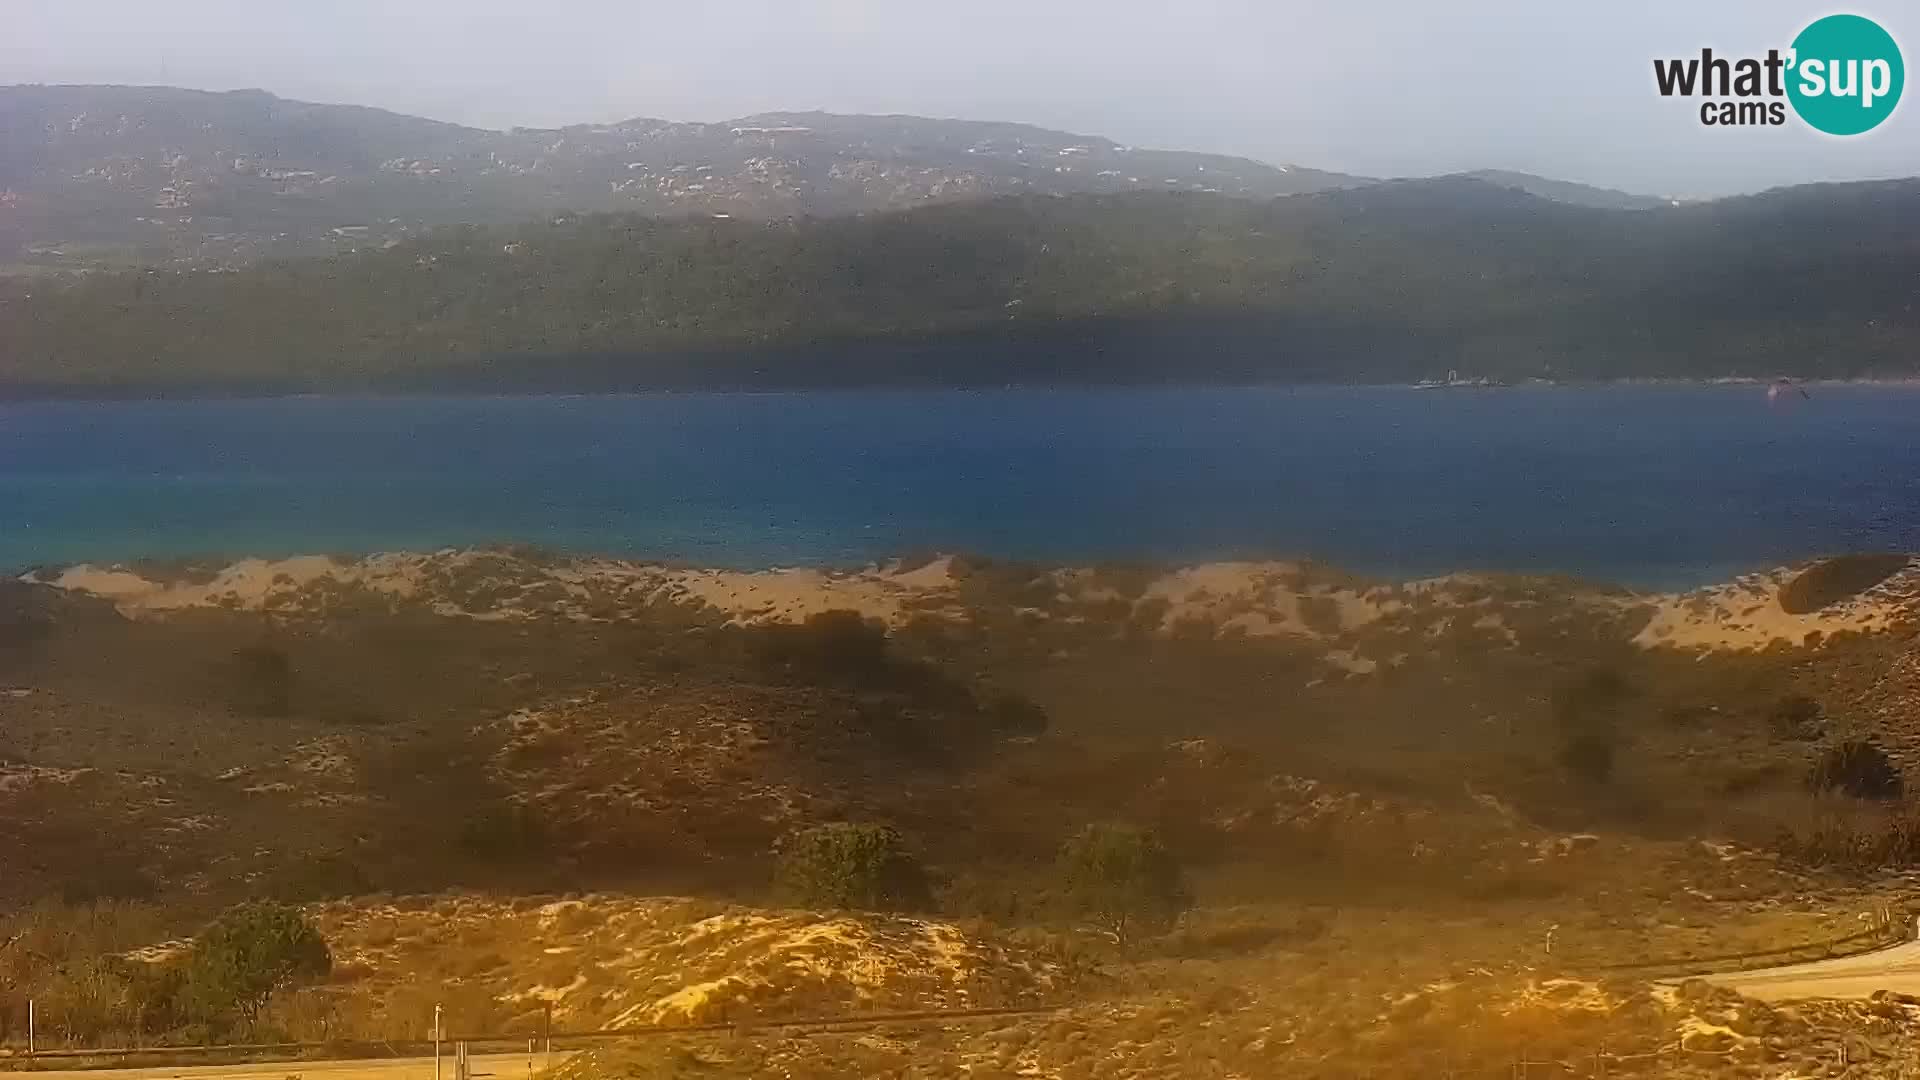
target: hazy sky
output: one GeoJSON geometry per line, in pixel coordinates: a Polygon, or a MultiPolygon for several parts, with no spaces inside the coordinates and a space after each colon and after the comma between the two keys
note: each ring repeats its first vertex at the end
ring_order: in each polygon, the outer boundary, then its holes
{"type": "Polygon", "coordinates": [[[1209,150],[1373,175],[1418,175],[1485,167],[1510,168],[1651,193],[1703,196],[1818,180],[1920,175],[1920,100],[1907,100],[1875,133],[1846,140],[1819,136],[1804,127],[1721,129],[1700,126],[1696,103],[1660,99],[1652,88],[1651,59],[1699,53],[1765,54],[1819,15],[1842,9],[1877,18],[1903,45],[1909,66],[1920,60],[1920,9],[1903,0],[1840,9],[1780,0],[1363,0],[1139,3],[1134,0],[521,0],[0,0],[0,82],[160,83],[208,89],[260,87],[291,98],[372,105],[480,126],[551,125],[645,116],[709,121],[777,108],[1022,120],[1156,147],[1209,150]]]}

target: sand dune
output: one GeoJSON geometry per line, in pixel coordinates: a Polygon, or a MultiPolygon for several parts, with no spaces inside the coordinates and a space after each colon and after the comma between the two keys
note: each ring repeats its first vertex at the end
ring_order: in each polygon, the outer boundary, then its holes
{"type": "Polygon", "coordinates": [[[505,618],[544,616],[592,618],[598,610],[666,602],[708,607],[741,621],[797,622],[824,610],[851,610],[894,625],[908,617],[909,609],[933,606],[954,590],[952,557],[909,567],[898,562],[845,573],[801,568],[744,571],[685,569],[604,559],[540,562],[498,552],[445,550],[429,554],[389,553],[344,563],[326,556],[242,560],[208,574],[152,579],[123,566],[75,565],[37,581],[110,599],[126,617],[143,618],[194,608],[301,613],[322,608],[329,590],[356,591],[394,602],[419,601],[446,615],[505,618]]]}
{"type": "Polygon", "coordinates": [[[1687,592],[1647,597],[1653,615],[1633,641],[1644,647],[1750,650],[1781,644],[1802,645],[1843,632],[1875,633],[1912,623],[1920,613],[1920,569],[1911,567],[1866,590],[1810,612],[1791,614],[1781,602],[1781,592],[1797,576],[1816,563],[1740,576],[1733,581],[1687,592]]]}
{"type": "Polygon", "coordinates": [[[1806,644],[1843,632],[1873,633],[1909,625],[1920,611],[1920,563],[1815,610],[1795,613],[1782,603],[1782,590],[1819,561],[1758,573],[1684,593],[1642,594],[1517,575],[1467,573],[1402,582],[1371,582],[1306,562],[1234,561],[1179,567],[1145,578],[1085,568],[1047,570],[1027,584],[1053,593],[1050,604],[978,587],[965,563],[949,555],[913,565],[895,561],[847,571],[804,567],[746,571],[686,568],[611,559],[536,559],[502,551],[446,550],[430,553],[388,553],[345,562],[328,556],[244,560],[212,570],[150,575],[125,566],[78,565],[31,580],[108,599],[130,618],[154,618],[197,607],[317,616],[348,600],[421,606],[444,615],[482,619],[617,619],[660,603],[709,610],[734,623],[797,622],[828,610],[851,610],[895,628],[922,617],[960,619],[997,604],[1037,621],[1143,623],[1158,634],[1269,637],[1322,647],[1340,668],[1364,675],[1390,655],[1379,643],[1393,637],[1404,650],[1462,633],[1487,648],[1520,647],[1526,630],[1559,619],[1603,618],[1632,623],[1625,635],[1644,648],[1747,650],[1806,644]]]}

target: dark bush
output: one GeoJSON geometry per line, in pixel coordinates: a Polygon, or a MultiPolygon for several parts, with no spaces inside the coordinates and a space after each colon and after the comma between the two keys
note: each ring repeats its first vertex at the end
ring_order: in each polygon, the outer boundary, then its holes
{"type": "Polygon", "coordinates": [[[483,801],[469,810],[459,823],[458,842],[462,850],[474,856],[493,859],[504,859],[528,856],[540,850],[546,842],[546,830],[537,813],[523,804],[502,797],[483,801]]]}
{"type": "Polygon", "coordinates": [[[229,659],[228,670],[232,704],[238,712],[267,717],[281,717],[291,712],[294,676],[290,661],[285,652],[273,646],[261,645],[236,650],[229,659]]]}
{"type": "Polygon", "coordinates": [[[1809,567],[1784,584],[1778,596],[1780,607],[1789,614],[1806,614],[1851,598],[1879,584],[1905,568],[1910,562],[1909,556],[1902,554],[1853,554],[1826,559],[1809,567]]]}
{"type": "Polygon", "coordinates": [[[983,711],[993,732],[1021,736],[1035,736],[1047,732],[1050,721],[1045,709],[1030,699],[1014,693],[990,694],[983,705],[983,711]]]}
{"type": "Polygon", "coordinates": [[[941,709],[918,707],[902,695],[882,692],[862,694],[852,702],[852,727],[862,736],[866,750],[889,752],[925,765],[936,765],[949,761],[968,732],[954,726],[953,717],[941,709]]]}
{"type": "Polygon", "coordinates": [[[1125,945],[1141,933],[1167,929],[1192,902],[1179,865],[1151,831],[1124,824],[1104,823],[1091,825],[1064,844],[1059,859],[1064,892],[1076,913],[1093,921],[1117,943],[1125,945]]]}
{"type": "Polygon", "coordinates": [[[1616,739],[1604,734],[1589,732],[1571,735],[1563,741],[1557,756],[1558,762],[1567,772],[1588,783],[1604,783],[1611,779],[1615,765],[1616,739]]]}
{"type": "Polygon", "coordinates": [[[1866,874],[1908,868],[1920,863],[1920,813],[1911,805],[1895,804],[1886,808],[1863,808],[1857,803],[1852,810],[1841,807],[1813,807],[1778,825],[1771,846],[1787,858],[1804,864],[1866,874]]]}
{"type": "Polygon", "coordinates": [[[1198,957],[1222,953],[1245,955],[1276,946],[1294,946],[1321,938],[1329,931],[1325,920],[1312,914],[1299,914],[1274,920],[1260,919],[1186,928],[1170,936],[1161,946],[1172,956],[1198,957]]]}
{"type": "Polygon", "coordinates": [[[129,859],[107,855],[103,853],[63,879],[60,884],[60,897],[64,903],[75,905],[113,900],[150,900],[160,892],[160,883],[129,859]]]}
{"type": "Polygon", "coordinates": [[[372,881],[362,866],[347,854],[322,852],[310,854],[278,868],[267,876],[261,890],[272,899],[289,903],[360,895],[374,891],[372,881]]]}
{"type": "Polygon", "coordinates": [[[1774,760],[1762,763],[1729,766],[1713,787],[1722,795],[1743,796],[1769,789],[1789,787],[1793,771],[1785,764],[1774,760]]]}
{"type": "Polygon", "coordinates": [[[1550,697],[1555,718],[1563,727],[1585,729],[1611,722],[1610,714],[1631,696],[1632,688],[1618,672],[1609,667],[1594,667],[1556,687],[1550,697]]]}
{"type": "Polygon", "coordinates": [[[799,673],[841,681],[868,683],[884,678],[892,665],[886,628],[852,610],[835,610],[814,614],[798,625],[769,625],[756,629],[755,651],[764,664],[794,669],[799,673]]]}
{"type": "Polygon", "coordinates": [[[1820,738],[1823,733],[1823,710],[1817,701],[1803,695],[1789,695],[1780,699],[1768,712],[1768,730],[1773,738],[1785,741],[1810,741],[1820,738]]]}
{"type": "Polygon", "coordinates": [[[1849,740],[1827,750],[1811,766],[1806,783],[1809,789],[1816,792],[1837,790],[1857,798],[1882,800],[1898,798],[1905,788],[1899,768],[1877,744],[1870,740],[1849,740]]]}
{"type": "Polygon", "coordinates": [[[919,862],[907,849],[899,831],[887,826],[850,823],[836,823],[809,828],[788,836],[777,845],[776,890],[783,900],[800,906],[873,910],[897,910],[924,907],[929,901],[928,880],[919,862]]]}
{"type": "Polygon", "coordinates": [[[44,610],[35,586],[0,578],[0,657],[24,654],[51,634],[53,623],[44,610]]]}

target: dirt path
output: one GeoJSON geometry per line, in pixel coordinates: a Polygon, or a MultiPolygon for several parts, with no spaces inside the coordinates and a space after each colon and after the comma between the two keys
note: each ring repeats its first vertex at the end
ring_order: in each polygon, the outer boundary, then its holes
{"type": "Polygon", "coordinates": [[[1707,981],[1764,1001],[1800,998],[1866,998],[1879,989],[1920,996],[1920,940],[1865,954],[1752,971],[1732,972],[1702,976],[1707,981]]]}

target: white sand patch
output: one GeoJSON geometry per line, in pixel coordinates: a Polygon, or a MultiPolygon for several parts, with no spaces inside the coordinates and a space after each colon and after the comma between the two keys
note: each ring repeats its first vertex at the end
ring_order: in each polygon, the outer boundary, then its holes
{"type": "Polygon", "coordinates": [[[389,602],[415,602],[445,616],[489,620],[553,616],[577,619],[615,618],[619,612],[662,602],[710,608],[738,622],[798,622],[824,611],[849,609],[896,626],[921,613],[948,613],[958,584],[951,556],[908,568],[897,562],[848,572],[803,568],[744,571],[681,569],[604,559],[539,562],[500,552],[445,550],[428,554],[392,553],[344,563],[322,555],[275,560],[245,559],[221,569],[204,580],[153,580],[125,568],[80,564],[63,570],[47,584],[109,599],[127,617],[149,617],[197,607],[312,614],[325,606],[315,589],[355,591],[389,602]]]}
{"type": "Polygon", "coordinates": [[[676,602],[695,602],[730,615],[737,622],[798,622],[830,610],[851,610],[894,626],[907,620],[911,609],[922,609],[952,599],[956,584],[950,558],[943,558],[906,572],[897,567],[872,567],[853,573],[833,573],[807,567],[748,572],[703,570],[661,571],[660,594],[676,602]]]}
{"type": "Polygon", "coordinates": [[[245,559],[219,570],[209,581],[154,582],[123,568],[98,568],[84,563],[64,570],[49,583],[61,588],[89,593],[114,601],[122,614],[132,616],[198,607],[225,607],[243,610],[263,610],[321,581],[352,585],[398,596],[409,596],[417,586],[419,561],[429,557],[381,555],[353,564],[342,564],[324,556],[302,556],[279,560],[245,559]]]}
{"type": "Polygon", "coordinates": [[[692,984],[650,1003],[639,1003],[617,1014],[607,1025],[607,1029],[617,1029],[638,1024],[696,1023],[713,1015],[717,1005],[744,1004],[749,1000],[746,992],[765,984],[737,975],[728,975],[717,979],[692,984]]]}
{"type": "Polygon", "coordinates": [[[621,897],[602,894],[553,902],[422,898],[397,903],[330,900],[307,908],[340,957],[362,958],[369,966],[363,986],[403,988],[479,947],[497,953],[501,963],[467,978],[498,1000],[526,1005],[544,1001],[577,1026],[612,1029],[827,1011],[837,1003],[886,1008],[953,1008],[970,1004],[984,977],[1000,988],[1019,987],[1036,996],[1051,988],[1060,968],[1046,959],[1014,955],[1004,944],[973,936],[952,924],[890,915],[730,908],[682,898],[621,897]]]}
{"type": "MultiPolygon", "coordinates": [[[[196,577],[151,578],[124,567],[74,566],[48,583],[108,598],[129,618],[154,618],[197,607],[266,612],[283,617],[321,616],[372,601],[372,610],[403,606],[448,617],[490,621],[545,619],[616,622],[661,606],[679,607],[737,625],[800,622],[821,613],[847,609],[896,629],[922,617],[958,621],[970,617],[964,569],[950,556],[911,566],[898,561],[845,571],[798,567],[748,571],[684,568],[609,559],[537,559],[502,551],[450,550],[385,554],[348,562],[317,555],[278,560],[248,559],[196,577]]],[[[1732,608],[1716,617],[1680,611],[1681,597],[1644,598],[1519,577],[1463,573],[1399,583],[1364,582],[1314,564],[1285,561],[1214,562],[1175,569],[1146,580],[1090,568],[1054,569],[1034,579],[1052,599],[1017,609],[1031,627],[1111,622],[1116,631],[1128,625],[1126,606],[1162,635],[1195,634],[1265,639],[1329,649],[1328,663],[1360,675],[1375,667],[1357,654],[1391,655],[1362,636],[1402,636],[1411,647],[1467,630],[1512,647],[1557,618],[1613,618],[1638,605],[1663,606],[1641,644],[1768,640],[1783,636],[1797,642],[1809,628],[1837,629],[1831,611],[1809,626],[1771,625],[1757,635],[1750,621],[1758,615],[1732,608]]],[[[1746,606],[1762,608],[1770,598],[1763,595],[1746,606]]]]}
{"type": "Polygon", "coordinates": [[[1139,604],[1166,604],[1159,630],[1167,634],[1196,626],[1254,637],[1287,635],[1324,639],[1368,624],[1384,615],[1384,605],[1368,592],[1309,581],[1307,569],[1297,562],[1219,562],[1177,569],[1151,582],[1140,596],[1139,604]]]}
{"type": "Polygon", "coordinates": [[[1329,649],[1323,655],[1323,659],[1331,665],[1354,674],[1371,674],[1378,669],[1378,663],[1370,658],[1360,657],[1350,650],[1338,649],[1329,649]]]}
{"type": "Polygon", "coordinates": [[[1542,1008],[1603,1014],[1612,1012],[1618,1005],[1598,984],[1588,981],[1564,978],[1552,978],[1529,984],[1522,988],[1498,1008],[1501,1013],[1509,1015],[1523,1008],[1542,1008]]]}
{"type": "Polygon", "coordinates": [[[356,778],[348,751],[346,740],[338,736],[328,736],[297,745],[287,761],[289,767],[312,776],[350,782],[356,778]]]}
{"type": "MultiPolygon", "coordinates": [[[[1493,608],[1506,603],[1529,604],[1510,595],[1514,588],[1529,586],[1528,578],[1502,579],[1488,575],[1464,573],[1397,583],[1358,584],[1312,565],[1289,562],[1220,562],[1177,569],[1149,583],[1137,604],[1166,604],[1159,631],[1166,634],[1208,627],[1219,633],[1251,636],[1289,636],[1329,642],[1388,620],[1414,621],[1452,609],[1493,608]]],[[[1571,590],[1563,597],[1569,608],[1615,609],[1620,601],[1584,590],[1571,590]]],[[[1519,638],[1498,616],[1488,613],[1472,625],[1500,633],[1513,645],[1519,638]]],[[[1450,624],[1444,615],[1425,624],[1429,636],[1443,636],[1450,624]]],[[[1085,596],[1090,590],[1083,589],[1062,595],[1085,596]]],[[[1065,583],[1078,584],[1077,579],[1060,578],[1065,583]]]]}
{"type": "Polygon", "coordinates": [[[1480,617],[1472,622],[1471,626],[1475,629],[1490,630],[1502,636],[1509,645],[1519,645],[1519,639],[1517,633],[1507,625],[1500,615],[1490,613],[1480,617]]]}
{"type": "Polygon", "coordinates": [[[163,590],[163,586],[126,570],[97,568],[87,564],[79,564],[64,571],[48,583],[59,588],[83,592],[117,601],[137,601],[163,590]]]}
{"type": "Polygon", "coordinates": [[[1911,567],[1854,596],[1812,612],[1796,614],[1783,610],[1779,598],[1782,587],[1806,567],[1793,567],[1740,576],[1733,581],[1688,592],[1644,598],[1653,608],[1653,617],[1634,639],[1637,646],[1716,650],[1757,650],[1779,643],[1801,646],[1814,633],[1826,636],[1848,631],[1868,633],[1883,631],[1915,618],[1915,596],[1920,593],[1920,572],[1911,567]]]}
{"type": "Polygon", "coordinates": [[[502,999],[513,1002],[539,1001],[550,1004],[558,1004],[589,984],[585,974],[577,974],[570,982],[563,986],[536,985],[525,990],[501,995],[502,999]]]}
{"type": "Polygon", "coordinates": [[[121,957],[129,960],[147,964],[159,964],[169,962],[190,953],[194,943],[189,939],[175,939],[124,952],[121,957]]]}
{"type": "Polygon", "coordinates": [[[890,582],[897,587],[927,591],[943,591],[953,589],[958,582],[954,574],[954,556],[948,555],[934,559],[912,570],[895,570],[890,573],[890,582]]]}
{"type": "Polygon", "coordinates": [[[29,786],[44,783],[70,785],[79,778],[93,772],[91,768],[64,769],[26,764],[13,765],[0,765],[0,792],[13,792],[29,786]]]}
{"type": "Polygon", "coordinates": [[[1681,1050],[1708,1053],[1724,1052],[1747,1039],[1730,1027],[1713,1023],[1695,1015],[1688,1015],[1681,1018],[1675,1028],[1681,1050]]]}
{"type": "Polygon", "coordinates": [[[865,999],[903,981],[925,984],[965,1000],[964,983],[977,968],[981,957],[963,933],[949,925],[910,919],[889,918],[873,921],[851,917],[821,918],[814,915],[756,915],[716,915],[684,930],[677,945],[683,953],[701,950],[734,958],[734,969],[717,978],[702,979],[620,1012],[607,1026],[701,1022],[715,1018],[717,1012],[775,990],[790,994],[804,988],[839,988],[865,999]]]}
{"type": "Polygon", "coordinates": [[[562,916],[572,912],[585,910],[586,904],[580,900],[569,899],[550,902],[539,907],[535,912],[540,929],[544,931],[551,930],[562,916]]]}

